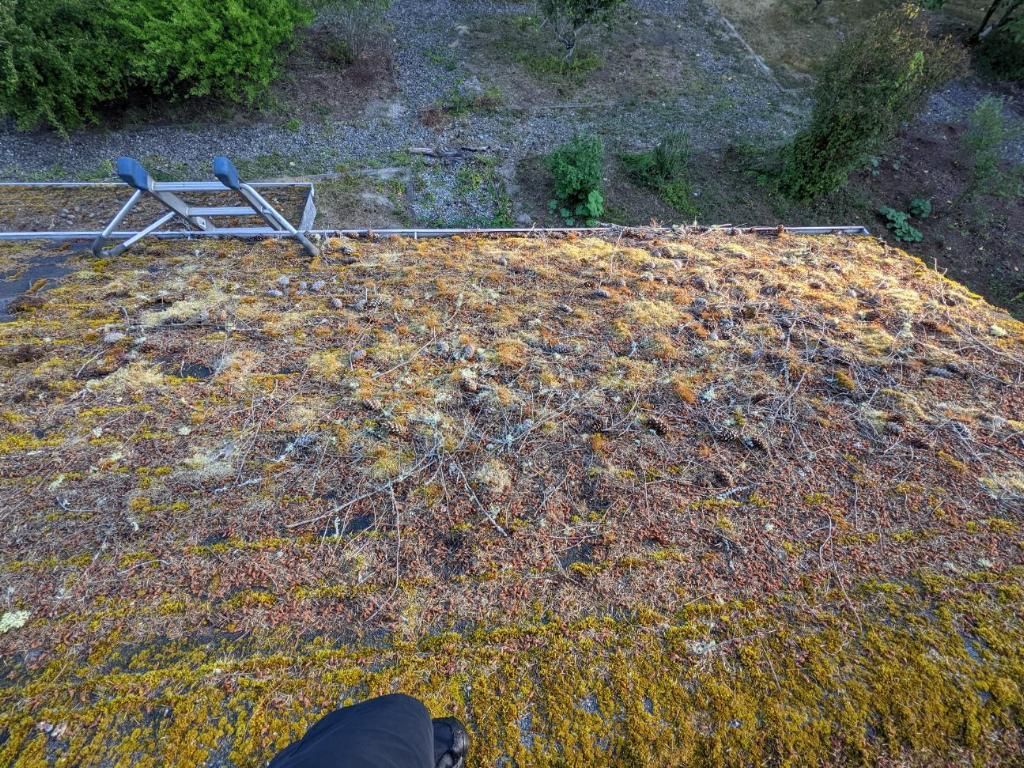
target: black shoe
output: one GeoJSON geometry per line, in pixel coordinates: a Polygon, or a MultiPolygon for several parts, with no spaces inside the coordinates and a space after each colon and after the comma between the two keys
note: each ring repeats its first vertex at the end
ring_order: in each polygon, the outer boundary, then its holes
{"type": "Polygon", "coordinates": [[[469,745],[468,733],[462,723],[454,717],[433,719],[435,768],[464,768],[469,745]]]}

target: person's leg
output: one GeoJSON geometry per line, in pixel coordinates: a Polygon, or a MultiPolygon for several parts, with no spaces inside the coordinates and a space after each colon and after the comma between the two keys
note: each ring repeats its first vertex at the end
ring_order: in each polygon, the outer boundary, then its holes
{"type": "Polygon", "coordinates": [[[435,768],[434,749],[434,728],[427,708],[416,699],[402,695],[391,695],[370,700],[332,712],[316,723],[301,740],[292,744],[271,761],[270,768],[435,768]]]}

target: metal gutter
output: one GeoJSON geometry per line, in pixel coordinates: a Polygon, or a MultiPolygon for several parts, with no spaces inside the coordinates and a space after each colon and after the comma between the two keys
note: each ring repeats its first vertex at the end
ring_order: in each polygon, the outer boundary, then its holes
{"type": "MultiPolygon", "coordinates": [[[[76,182],[70,181],[48,182],[26,182],[0,181],[0,188],[6,187],[25,188],[51,188],[64,189],[87,188],[125,188],[125,184],[121,182],[76,182]]],[[[265,181],[249,183],[249,186],[258,188],[273,187],[309,187],[313,183],[308,181],[276,182],[265,181]]],[[[162,182],[160,183],[171,185],[178,191],[194,191],[200,186],[204,187],[208,186],[208,182],[162,182]]],[[[227,191],[226,189],[214,191],[227,191]]],[[[198,191],[210,191],[202,189],[198,191]]]]}
{"type": "MultiPolygon", "coordinates": [[[[734,233],[773,234],[784,232],[802,235],[816,235],[839,234],[869,236],[870,232],[866,227],[858,225],[805,227],[724,227],[718,226],[673,228],[655,228],[614,226],[579,228],[459,228],[437,229],[421,228],[361,229],[317,229],[304,232],[309,236],[326,238],[335,237],[361,238],[366,239],[392,237],[428,238],[481,235],[509,235],[584,234],[593,235],[619,233],[634,230],[668,235],[717,231],[734,233]]],[[[214,232],[194,230],[161,231],[150,233],[149,237],[164,239],[195,239],[215,237],[260,238],[291,236],[286,232],[267,234],[264,230],[249,228],[221,228],[214,232]]],[[[0,241],[45,240],[60,241],[92,240],[100,235],[101,231],[24,231],[20,232],[0,232],[0,241]]],[[[107,234],[113,238],[128,238],[138,233],[131,231],[116,231],[107,234]]]]}

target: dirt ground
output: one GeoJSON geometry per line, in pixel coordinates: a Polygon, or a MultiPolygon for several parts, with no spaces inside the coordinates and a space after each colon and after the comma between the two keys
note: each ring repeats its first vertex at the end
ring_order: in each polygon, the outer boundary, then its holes
{"type": "MultiPolygon", "coordinates": [[[[1024,258],[1021,247],[1021,236],[1024,229],[1024,202],[1020,196],[984,196],[974,200],[959,200],[964,190],[967,175],[959,142],[964,127],[957,125],[928,126],[916,125],[904,132],[874,172],[863,172],[855,179],[854,187],[875,202],[906,210],[912,198],[930,199],[933,206],[932,215],[913,224],[924,234],[924,241],[904,247],[950,277],[967,285],[996,304],[1007,308],[1018,317],[1024,317],[1024,258]]],[[[872,228],[891,242],[897,242],[878,222],[872,228]]]]}

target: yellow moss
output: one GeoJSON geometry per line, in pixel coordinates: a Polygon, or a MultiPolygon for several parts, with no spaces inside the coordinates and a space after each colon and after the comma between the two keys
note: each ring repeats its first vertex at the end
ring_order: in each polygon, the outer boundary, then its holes
{"type": "Polygon", "coordinates": [[[850,391],[856,390],[856,382],[846,371],[835,371],[834,377],[837,384],[844,389],[850,391]]]}
{"type": "Polygon", "coordinates": [[[372,461],[369,468],[370,476],[377,480],[390,480],[397,477],[414,462],[414,456],[408,452],[385,445],[378,445],[371,452],[372,461]]]}
{"type": "Polygon", "coordinates": [[[348,369],[348,353],[343,350],[329,350],[315,353],[308,359],[307,364],[311,374],[328,381],[338,381],[348,369]]]}
{"type": "Polygon", "coordinates": [[[86,388],[92,390],[110,390],[117,393],[129,392],[134,393],[149,393],[160,389],[165,385],[166,377],[161,373],[160,366],[150,364],[145,361],[135,361],[118,369],[104,378],[91,380],[86,383],[86,388]]]}
{"type": "Polygon", "coordinates": [[[34,609],[27,626],[2,637],[5,649],[41,648],[30,667],[14,655],[0,697],[0,764],[176,767],[217,761],[256,766],[336,702],[401,689],[422,696],[435,712],[465,716],[475,734],[475,765],[777,765],[1009,763],[1021,721],[1021,580],[1012,453],[971,450],[971,441],[1012,447],[1016,337],[973,343],[1002,315],[868,238],[731,237],[717,232],[652,237],[626,232],[612,240],[580,237],[363,242],[353,265],[330,253],[314,268],[292,243],[155,243],[90,272],[69,275],[41,307],[0,329],[3,354],[56,353],[5,368],[4,433],[62,435],[59,445],[6,462],[0,496],[14,501],[24,554],[2,565],[17,608],[34,609]],[[237,282],[221,303],[174,328],[153,326],[139,344],[102,345],[104,331],[147,314],[158,289],[185,301],[237,282]],[[276,274],[332,281],[331,294],[290,295],[287,313],[262,296],[276,274]],[[715,468],[763,494],[722,499],[704,481],[715,468]],[[138,376],[173,368],[180,358],[217,367],[211,379],[138,376]],[[859,406],[827,397],[844,386],[837,364],[867,397],[859,406]],[[562,567],[560,559],[577,540],[592,545],[597,560],[562,567]],[[336,515],[383,523],[326,537],[336,515]],[[953,358],[966,377],[943,382],[922,373],[953,358]],[[748,445],[749,420],[773,431],[771,446],[748,445]],[[918,562],[943,570],[888,580],[918,562]],[[610,286],[608,299],[579,300],[594,285],[610,286]],[[470,360],[451,359],[466,342],[479,348],[470,360]],[[940,450],[990,463],[962,466],[940,450]],[[829,541],[819,508],[828,508],[835,530],[829,541]],[[62,738],[45,736],[39,723],[60,724],[62,738]],[[281,457],[306,432],[314,443],[281,457]],[[697,289],[709,301],[695,321],[697,289]],[[349,350],[367,350],[351,371],[349,350]]]}
{"type": "MultiPolygon", "coordinates": [[[[1020,619],[973,588],[937,609],[904,586],[880,583],[875,594],[902,596],[861,613],[852,624],[842,603],[816,606],[814,625],[794,625],[790,611],[742,603],[693,602],[673,616],[641,611],[627,620],[590,616],[571,623],[554,619],[459,632],[447,631],[409,643],[395,639],[386,645],[342,646],[322,637],[282,651],[279,637],[262,633],[241,643],[194,645],[175,641],[132,650],[124,672],[116,639],[85,661],[56,657],[21,689],[0,689],[0,723],[9,737],[0,747],[0,762],[45,765],[46,743],[38,722],[60,723],[75,764],[189,766],[206,761],[223,742],[235,764],[261,764],[336,703],[398,690],[422,697],[435,715],[454,714],[466,720],[473,734],[473,764],[492,765],[507,759],[544,768],[565,764],[630,766],[792,764],[839,764],[901,761],[914,765],[946,764],[967,749],[983,765],[1011,759],[1013,746],[996,735],[1022,726],[1023,643],[1020,619]],[[978,664],[965,649],[962,613],[971,615],[970,642],[983,644],[986,664],[978,664]],[[139,729],[132,720],[143,705],[175,714],[139,729]],[[104,697],[82,696],[88,690],[104,690],[104,697]]],[[[276,602],[272,594],[251,589],[230,599],[238,607],[263,610],[276,602]]],[[[301,591],[303,599],[345,599],[351,592],[328,586],[301,591]]],[[[568,571],[577,579],[602,578],[600,565],[576,563],[568,571]]],[[[943,593],[957,595],[961,584],[946,582],[943,593]]],[[[167,603],[167,611],[179,612],[184,605],[167,603]]]]}
{"type": "Polygon", "coordinates": [[[212,288],[201,292],[196,296],[176,301],[161,311],[154,311],[143,313],[140,319],[144,328],[151,328],[165,324],[182,323],[206,321],[212,318],[216,319],[219,312],[227,308],[231,298],[218,288],[212,288]]]}
{"type": "Polygon", "coordinates": [[[960,474],[968,474],[968,466],[964,463],[945,451],[940,450],[937,454],[940,459],[960,474]]]}
{"type": "Polygon", "coordinates": [[[232,609],[240,609],[264,607],[269,607],[277,604],[277,598],[273,593],[263,590],[252,589],[242,591],[225,601],[225,607],[232,609]]]}
{"type": "Polygon", "coordinates": [[[812,507],[819,507],[825,505],[831,500],[831,496],[825,493],[819,492],[813,492],[815,493],[806,494],[803,498],[805,505],[812,507]]]}
{"type": "Polygon", "coordinates": [[[509,367],[518,367],[523,365],[527,350],[526,345],[517,340],[511,339],[507,339],[496,342],[495,349],[496,360],[502,365],[509,367]]]}
{"type": "Polygon", "coordinates": [[[658,328],[666,328],[673,327],[680,322],[681,314],[679,308],[667,301],[647,300],[630,302],[624,307],[632,323],[639,326],[658,328]]]}
{"type": "Polygon", "coordinates": [[[690,404],[696,403],[697,399],[697,395],[688,380],[680,375],[672,379],[672,388],[677,397],[685,403],[690,404]]]}
{"type": "Polygon", "coordinates": [[[63,443],[64,437],[58,434],[49,435],[44,437],[37,437],[31,434],[23,433],[0,433],[0,455],[40,450],[46,448],[57,446],[63,443]]]}

